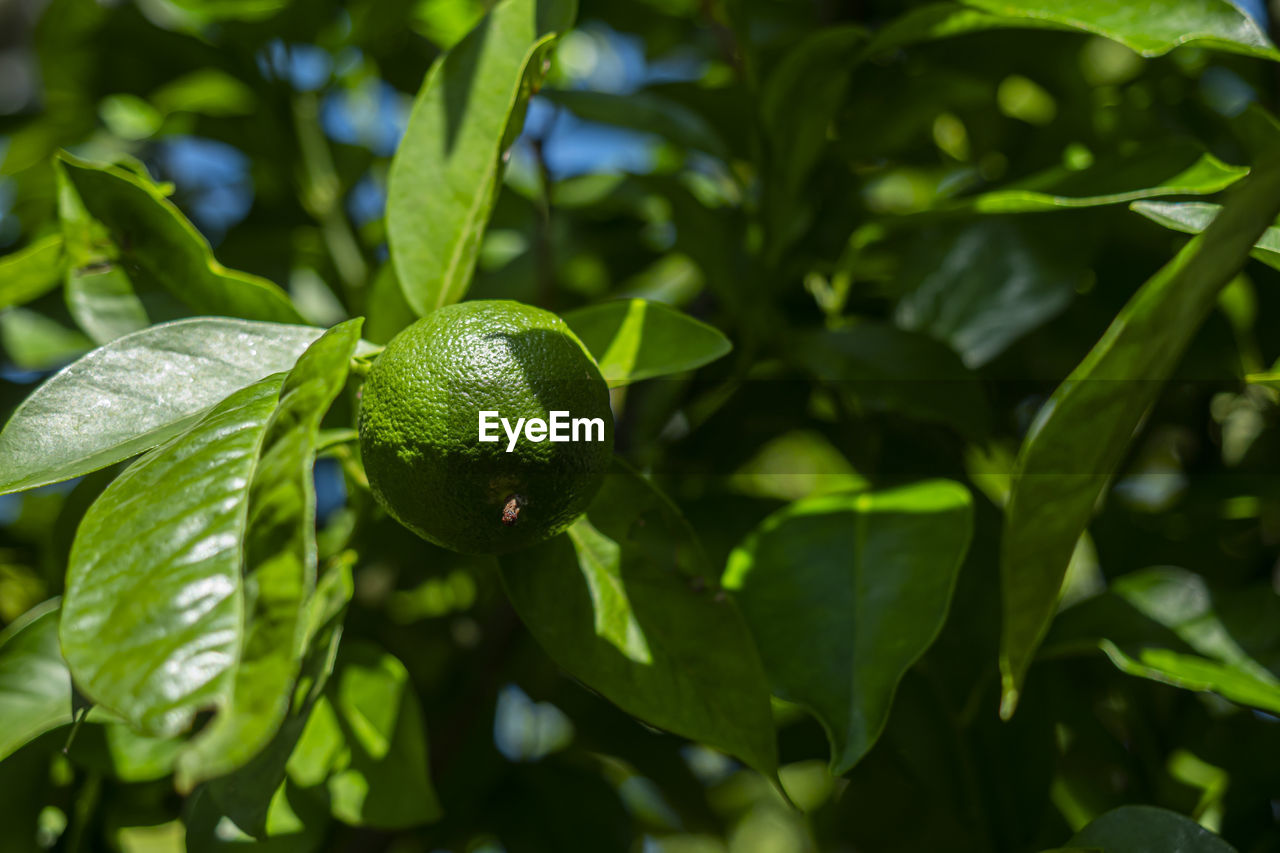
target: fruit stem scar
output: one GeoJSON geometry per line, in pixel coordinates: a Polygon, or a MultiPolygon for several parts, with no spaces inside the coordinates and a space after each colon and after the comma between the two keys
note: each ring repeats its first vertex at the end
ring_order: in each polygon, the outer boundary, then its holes
{"type": "Polygon", "coordinates": [[[511,494],[506,500],[504,505],[501,519],[503,524],[509,527],[513,526],[519,521],[519,513],[525,502],[522,496],[515,494],[511,494]]]}

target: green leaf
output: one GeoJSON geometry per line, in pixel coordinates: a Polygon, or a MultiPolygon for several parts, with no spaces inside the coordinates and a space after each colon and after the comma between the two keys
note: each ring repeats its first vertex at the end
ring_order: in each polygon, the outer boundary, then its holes
{"type": "Polygon", "coordinates": [[[501,573],[511,601],[535,638],[560,666],[624,710],[653,725],[733,754],[768,776],[776,772],[776,746],[764,671],[744,622],[734,604],[707,587],[705,558],[682,516],[650,483],[622,468],[613,469],[586,515],[567,531],[546,543],[501,559],[501,573]]]}
{"type": "Polygon", "coordinates": [[[574,0],[500,0],[478,26],[431,67],[417,96],[405,134],[392,161],[388,185],[387,228],[392,261],[409,305],[420,315],[461,299],[470,284],[480,243],[499,185],[509,130],[518,130],[527,96],[526,75],[540,75],[543,53],[558,33],[571,26],[576,9],[574,0]]]}
{"type": "MultiPolygon", "coordinates": [[[[1131,209],[1149,219],[1172,230],[1190,234],[1198,234],[1205,230],[1223,209],[1221,205],[1208,202],[1162,202],[1140,201],[1131,205],[1131,209]]],[[[1280,269],[1280,228],[1273,225],[1265,230],[1254,246],[1251,256],[1273,268],[1280,269]]]]}
{"type": "Polygon", "coordinates": [[[387,829],[403,828],[437,820],[442,812],[427,774],[428,760],[424,720],[407,671],[398,659],[367,643],[351,642],[342,645],[335,675],[329,682],[324,696],[316,705],[288,764],[289,777],[302,788],[324,785],[333,815],[347,824],[387,829]]]}
{"type": "Polygon", "coordinates": [[[1011,343],[1046,322],[1069,304],[1087,272],[1079,260],[1079,244],[1071,246],[1072,258],[1051,241],[1038,240],[1024,223],[1009,219],[991,219],[969,223],[959,230],[923,232],[910,247],[897,281],[911,288],[895,307],[895,322],[904,329],[924,332],[949,344],[969,368],[979,368],[1003,352],[1011,343]]]}
{"type": "Polygon", "coordinates": [[[890,412],[948,425],[969,437],[979,438],[987,433],[989,414],[980,383],[949,347],[925,335],[907,331],[880,322],[859,320],[843,327],[801,336],[794,350],[800,364],[837,391],[852,411],[890,412]]]}
{"type": "Polygon", "coordinates": [[[1249,173],[1248,167],[1226,164],[1209,154],[1184,145],[1170,145],[1160,149],[1144,149],[1141,154],[1081,171],[1072,171],[1064,167],[1052,169],[1009,188],[991,191],[943,205],[942,209],[971,211],[981,213],[1018,213],[1039,212],[1127,203],[1148,198],[1173,195],[1207,195],[1221,191],[1249,173]]]}
{"type": "Polygon", "coordinates": [[[1189,818],[1171,811],[1150,806],[1132,805],[1118,808],[1101,815],[1073,837],[1068,844],[1074,849],[1098,850],[1102,853],[1202,853],[1236,853],[1235,849],[1219,837],[1189,818]]]}
{"type": "Polygon", "coordinates": [[[140,290],[163,289],[197,314],[225,316],[281,323],[300,323],[304,321],[281,288],[266,279],[225,268],[214,259],[207,241],[157,186],[136,173],[114,166],[97,166],[61,154],[60,165],[91,216],[105,225],[128,276],[140,290]]]}
{"type": "Polygon", "coordinates": [[[607,302],[575,310],[564,315],[565,321],[597,360],[603,376],[612,388],[654,377],[693,370],[725,356],[733,348],[728,339],[716,329],[664,304],[640,299],[607,302]]]}
{"type": "Polygon", "coordinates": [[[40,735],[71,722],[73,712],[71,680],[58,645],[59,604],[57,600],[51,600],[29,611],[0,633],[0,761],[40,735]]]}
{"type": "MultiPolygon", "coordinates": [[[[1109,591],[1062,612],[1046,640],[1044,654],[1051,657],[1084,648],[1101,648],[1118,668],[1127,673],[1190,690],[1214,692],[1234,702],[1280,714],[1280,678],[1248,654],[1238,643],[1224,610],[1200,576],[1181,569],[1161,566],[1125,575],[1114,581],[1109,591]]],[[[1253,600],[1272,603],[1268,620],[1247,619],[1274,625],[1280,612],[1280,598],[1268,587],[1248,592],[1253,600]]],[[[1275,651],[1280,653],[1280,636],[1275,637],[1275,651]]]]}
{"type": "Polygon", "coordinates": [[[138,298],[128,277],[117,265],[107,265],[74,268],[68,271],[66,283],[66,298],[69,311],[76,322],[96,344],[103,345],[129,334],[145,329],[150,323],[145,307],[138,298]]]}
{"type": "Polygon", "coordinates": [[[796,502],[771,515],[730,556],[723,579],[724,587],[733,590],[757,642],[775,695],[809,708],[824,726],[831,741],[831,772],[845,773],[865,755],[884,729],[899,680],[935,640],[946,617],[955,583],[972,534],[972,502],[967,489],[951,481],[935,480],[884,491],[821,496],[796,502]]]}
{"type": "Polygon", "coordinates": [[[727,147],[707,120],[699,113],[680,103],[650,92],[636,92],[625,95],[581,89],[567,90],[543,90],[539,95],[568,110],[584,120],[617,126],[659,136],[676,146],[706,153],[726,161],[730,159],[727,147]]]}
{"type": "Polygon", "coordinates": [[[301,352],[322,333],[321,329],[214,318],[195,318],[156,326],[119,339],[88,354],[44,383],[21,404],[0,434],[0,458],[5,458],[5,470],[0,476],[0,494],[74,478],[122,460],[165,441],[189,426],[195,418],[232,392],[277,371],[288,370],[301,352]]]}
{"type": "Polygon", "coordinates": [[[244,621],[229,703],[183,752],[177,762],[177,786],[181,791],[239,768],[260,751],[274,735],[289,710],[292,691],[303,658],[305,634],[304,607],[316,582],[315,497],[312,470],[321,419],[345,384],[348,368],[357,344],[362,320],[356,319],[334,327],[307,349],[284,380],[277,407],[268,423],[260,457],[249,488],[248,525],[244,543],[244,621]]]}
{"type": "Polygon", "coordinates": [[[60,635],[63,652],[77,684],[86,695],[149,736],[170,736],[188,728],[197,710],[228,703],[241,650],[246,610],[241,579],[242,545],[247,522],[248,482],[284,377],[275,375],[235,392],[185,432],[137,462],[112,482],[86,513],[73,545],[68,567],[60,635]]]}
{"type": "Polygon", "coordinates": [[[1211,227],[1190,242],[1176,257],[1145,283],[1121,311],[1102,338],[1042,408],[1023,443],[1006,514],[1001,561],[1004,613],[1000,660],[1002,676],[1002,716],[1012,715],[1027,669],[1054,614],[1061,584],[1077,541],[1088,524],[1096,504],[1144,418],[1196,330],[1214,306],[1219,292],[1240,269],[1255,241],[1280,211],[1280,161],[1259,166],[1211,227]]]}
{"type": "Polygon", "coordinates": [[[27,303],[55,289],[59,284],[66,264],[62,236],[54,234],[32,243],[19,251],[0,258],[0,309],[27,303]]]}
{"type": "Polygon", "coordinates": [[[15,365],[22,369],[44,371],[65,364],[88,350],[93,344],[85,336],[40,312],[22,307],[13,307],[0,312],[0,341],[15,365]]]}
{"type": "Polygon", "coordinates": [[[961,0],[965,5],[977,8],[998,17],[1006,26],[1026,22],[1035,27],[1051,25],[1101,35],[1119,42],[1145,56],[1160,56],[1180,45],[1189,44],[1270,59],[1280,59],[1280,55],[1256,22],[1228,0],[1150,0],[1144,3],[1126,3],[1113,0],[961,0]]]}

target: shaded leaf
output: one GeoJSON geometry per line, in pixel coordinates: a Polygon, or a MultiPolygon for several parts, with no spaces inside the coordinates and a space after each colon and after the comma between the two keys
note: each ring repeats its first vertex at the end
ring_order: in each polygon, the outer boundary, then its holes
{"type": "Polygon", "coordinates": [[[1098,817],[1073,837],[1069,843],[1072,849],[1097,850],[1103,853],[1217,853],[1235,853],[1235,849],[1219,837],[1189,818],[1171,811],[1150,806],[1132,805],[1117,808],[1098,817]]]}
{"type": "Polygon", "coordinates": [[[52,235],[34,242],[17,252],[0,257],[0,309],[29,302],[55,289],[60,282],[65,262],[61,235],[52,235]]]}
{"type": "Polygon", "coordinates": [[[129,335],[91,352],[44,383],[21,404],[0,434],[0,456],[7,462],[0,478],[0,493],[16,491],[76,477],[127,458],[160,443],[187,428],[195,418],[229,394],[274,372],[288,369],[304,349],[322,333],[321,329],[214,318],[196,318],[160,325],[129,335]]]}
{"type": "Polygon", "coordinates": [[[938,479],[886,491],[821,496],[799,501],[770,516],[730,556],[722,582],[734,592],[759,647],[775,695],[809,708],[822,723],[830,740],[832,773],[845,773],[867,753],[885,727],[897,685],[907,670],[933,642],[945,621],[955,583],[973,531],[970,493],[958,483],[938,479]]]}
{"type": "Polygon", "coordinates": [[[345,384],[349,363],[357,345],[362,319],[335,326],[306,350],[283,382],[277,407],[268,422],[259,460],[249,488],[248,527],[245,535],[243,588],[245,616],[229,703],[178,757],[177,784],[180,790],[190,790],[197,782],[231,773],[258,753],[274,735],[286,715],[304,652],[304,608],[316,581],[315,494],[312,470],[321,419],[345,384]]]}
{"type": "Polygon", "coordinates": [[[116,713],[145,735],[170,736],[188,727],[196,711],[228,702],[241,649],[246,608],[241,584],[241,551],[247,519],[248,483],[284,377],[275,375],[235,392],[185,432],[137,462],[112,482],[86,513],[73,545],[68,568],[60,634],[63,652],[77,685],[89,698],[116,713]]]}
{"type": "MultiPolygon", "coordinates": [[[[1101,648],[1121,671],[1190,690],[1214,692],[1234,702],[1280,714],[1280,678],[1252,657],[1240,646],[1215,606],[1214,597],[1201,576],[1178,568],[1151,568],[1123,576],[1113,582],[1110,591],[1062,612],[1046,640],[1044,654],[1056,655],[1082,648],[1101,648]]],[[[1280,597],[1267,587],[1249,594],[1272,600],[1271,625],[1280,611],[1280,597]]],[[[1280,651],[1280,636],[1275,650],[1280,651]]]]}
{"type": "Polygon", "coordinates": [[[769,776],[776,772],[776,747],[764,671],[740,613],[734,605],[705,586],[707,567],[694,536],[678,512],[647,481],[621,468],[613,469],[586,515],[567,532],[545,543],[501,559],[502,576],[511,601],[535,638],[560,666],[624,710],[653,725],[731,753],[769,776]]]}
{"type": "Polygon", "coordinates": [[[28,612],[0,633],[0,761],[40,735],[71,722],[73,713],[71,680],[58,645],[59,604],[57,600],[51,600],[28,612]]]}
{"type": "Polygon", "coordinates": [[[1044,405],[1023,442],[1006,514],[1001,561],[1004,613],[1000,660],[1002,675],[1002,715],[1013,713],[1026,671],[1056,609],[1059,591],[1073,550],[1112,474],[1120,463],[1136,431],[1191,338],[1216,303],[1218,293],[1239,270],[1253,244],[1280,211],[1280,163],[1270,161],[1256,169],[1218,219],[1139,289],[1088,355],[1044,405]]]}
{"type": "Polygon", "coordinates": [[[63,365],[90,349],[93,343],[85,336],[40,312],[23,307],[13,307],[0,312],[0,340],[14,364],[25,370],[43,371],[63,365]]]}
{"type": "Polygon", "coordinates": [[[693,370],[726,355],[732,348],[731,342],[718,330],[662,303],[631,299],[607,302],[575,310],[564,315],[565,321],[597,360],[602,374],[611,388],[654,377],[693,370]]]}
{"type": "Polygon", "coordinates": [[[292,305],[284,291],[266,279],[222,267],[214,258],[207,241],[157,186],[136,173],[112,166],[97,166],[62,155],[61,166],[89,214],[105,226],[129,277],[139,289],[163,289],[196,313],[284,323],[300,323],[304,320],[292,305]]]}
{"type": "Polygon", "coordinates": [[[509,133],[519,127],[527,97],[526,74],[540,75],[543,52],[557,34],[571,25],[576,11],[574,0],[500,0],[478,26],[431,67],[418,93],[404,136],[392,161],[388,185],[387,226],[392,262],[408,302],[419,315],[460,300],[469,286],[481,240],[498,187],[509,133]]]}
{"type": "MultiPolygon", "coordinates": [[[[1222,205],[1208,202],[1165,202],[1139,201],[1131,205],[1131,209],[1149,219],[1172,230],[1190,234],[1198,234],[1205,230],[1222,210],[1222,205]]],[[[1265,230],[1254,246],[1252,257],[1276,269],[1280,269],[1280,228],[1273,225],[1265,230]]]]}
{"type": "Polygon", "coordinates": [[[138,298],[128,277],[118,266],[110,265],[105,267],[74,268],[68,271],[66,286],[66,298],[69,311],[76,322],[96,344],[101,345],[146,328],[150,323],[145,307],[138,298]]]}
{"type": "Polygon", "coordinates": [[[324,785],[333,815],[347,824],[388,829],[408,827],[439,819],[441,810],[427,774],[428,761],[424,719],[404,665],[394,657],[366,643],[346,643],[340,651],[336,672],[312,713],[288,763],[289,777],[302,788],[324,785]]]}
{"type": "Polygon", "coordinates": [[[941,233],[927,231],[912,245],[898,280],[912,289],[900,299],[894,314],[896,323],[907,330],[922,331],[949,344],[969,368],[979,368],[1004,351],[1011,343],[1050,319],[1068,305],[1086,274],[1078,258],[1079,246],[1072,247],[1076,257],[1070,260],[1061,251],[1038,242],[1020,222],[1000,219],[973,222],[959,230],[941,233]]]}
{"type": "Polygon", "coordinates": [[[801,365],[838,391],[853,411],[891,412],[951,426],[968,437],[981,437],[988,430],[988,407],[977,378],[946,345],[922,334],[901,330],[885,323],[861,320],[839,328],[805,335],[798,340],[794,351],[801,365]]]}

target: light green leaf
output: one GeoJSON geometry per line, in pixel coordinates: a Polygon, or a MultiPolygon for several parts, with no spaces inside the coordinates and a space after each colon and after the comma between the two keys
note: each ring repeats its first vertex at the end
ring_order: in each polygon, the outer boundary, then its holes
{"type": "Polygon", "coordinates": [[[528,95],[527,75],[540,76],[545,49],[572,23],[576,9],[574,0],[500,0],[478,26],[431,67],[417,96],[404,137],[392,161],[388,185],[387,229],[392,261],[409,305],[420,315],[461,299],[470,284],[480,243],[495,198],[507,146],[518,129],[528,95]]]}
{"type": "MultiPolygon", "coordinates": [[[[1131,209],[1149,219],[1172,230],[1190,234],[1198,234],[1207,228],[1221,211],[1222,205],[1206,202],[1167,202],[1139,201],[1131,205],[1131,209]]],[[[1265,230],[1254,246],[1251,256],[1273,268],[1280,269],[1280,228],[1273,225],[1265,230]]]]}
{"type": "Polygon", "coordinates": [[[972,534],[972,503],[968,491],[957,483],[938,479],[884,491],[822,496],[799,501],[770,516],[730,556],[722,582],[735,594],[755,638],[776,696],[808,707],[822,723],[831,741],[831,772],[845,773],[865,755],[884,729],[899,680],[933,642],[945,621],[955,583],[972,534]]]}
{"type": "Polygon", "coordinates": [[[55,289],[59,284],[66,263],[61,236],[54,234],[32,243],[19,251],[0,258],[0,309],[27,303],[55,289]]]}
{"type": "Polygon", "coordinates": [[[794,352],[801,365],[833,388],[854,412],[890,412],[948,425],[969,437],[982,437],[988,429],[988,408],[977,376],[967,369],[953,350],[926,335],[902,330],[881,322],[860,320],[836,329],[808,334],[799,339],[794,352]]]}
{"type": "Polygon", "coordinates": [[[88,354],[44,383],[21,404],[0,434],[0,457],[6,460],[0,480],[0,494],[74,478],[122,460],[165,441],[189,426],[195,418],[232,392],[272,373],[289,369],[301,352],[323,332],[319,329],[216,318],[197,318],[159,325],[119,339],[88,354]]]}
{"type": "Polygon", "coordinates": [[[664,304],[637,299],[606,302],[573,311],[563,316],[565,321],[597,360],[603,376],[612,388],[654,377],[693,370],[726,355],[733,348],[728,339],[716,329],[664,304]]]}
{"type": "Polygon", "coordinates": [[[170,736],[188,728],[196,711],[228,702],[242,645],[246,610],[241,577],[242,547],[247,520],[248,482],[284,377],[275,375],[235,392],[189,429],[131,466],[107,487],[83,518],[70,554],[60,630],[62,650],[77,684],[86,695],[149,736],[170,736]]]}
{"type": "Polygon", "coordinates": [[[1114,0],[961,0],[964,4],[997,16],[1009,26],[1027,21],[1031,26],[1052,26],[1098,34],[1122,43],[1144,56],[1159,56],[1180,45],[1189,44],[1270,59],[1280,59],[1280,55],[1256,22],[1228,0],[1149,0],[1143,3],[1131,3],[1114,0]]]}
{"type": "MultiPolygon", "coordinates": [[[[1118,668],[1127,673],[1190,690],[1214,692],[1234,702],[1280,714],[1280,678],[1252,657],[1237,642],[1222,602],[1218,602],[1201,576],[1181,569],[1166,567],[1149,569],[1122,576],[1113,583],[1109,591],[1062,612],[1046,639],[1044,654],[1051,657],[1079,650],[1101,648],[1118,668]]],[[[1268,587],[1248,592],[1252,600],[1271,603],[1268,613],[1249,613],[1248,622],[1275,625],[1280,614],[1280,598],[1268,587]]],[[[1273,638],[1274,652],[1280,653],[1280,632],[1273,638]]]]}
{"type": "Polygon", "coordinates": [[[206,67],[184,75],[162,86],[151,95],[150,100],[156,108],[167,114],[185,112],[218,117],[225,116],[251,115],[255,107],[256,98],[252,89],[240,80],[216,68],[206,67]]]}
{"type": "Polygon", "coordinates": [[[639,92],[622,95],[606,92],[577,89],[573,90],[544,90],[539,94],[551,102],[567,109],[582,119],[631,129],[645,133],[658,135],[672,144],[686,149],[703,152],[727,161],[730,155],[726,146],[714,129],[701,114],[680,103],[650,92],[639,92]]]}
{"type": "Polygon", "coordinates": [[[356,319],[334,327],[305,351],[283,382],[277,407],[268,423],[260,457],[249,488],[248,526],[244,542],[244,621],[229,703],[180,755],[177,765],[177,787],[188,791],[198,782],[224,775],[244,765],[271,740],[288,711],[293,688],[303,658],[305,633],[304,608],[316,582],[315,499],[312,469],[321,420],[344,385],[363,321],[356,319]]]}
{"type": "Polygon", "coordinates": [[[28,612],[0,633],[0,761],[39,735],[71,722],[73,712],[71,680],[58,645],[59,604],[57,600],[51,600],[28,612]]]}
{"type": "Polygon", "coordinates": [[[587,513],[568,532],[533,548],[501,558],[502,576],[511,601],[533,635],[553,659],[575,677],[629,713],[653,725],[733,754],[768,776],[776,772],[776,747],[764,670],[738,609],[707,583],[705,559],[683,516],[645,480],[621,468],[613,469],[587,513]]]}
{"type": "Polygon", "coordinates": [[[1141,287],[1090,352],[1042,408],[1023,443],[1006,514],[1001,559],[1004,619],[1000,658],[1002,677],[1002,715],[1012,715],[1028,667],[1054,614],[1062,581],[1075,545],[1143,419],[1197,329],[1214,306],[1219,292],[1240,269],[1254,243],[1280,211],[1280,162],[1269,160],[1255,170],[1214,223],[1141,287]]]}
{"type": "Polygon", "coordinates": [[[438,820],[442,812],[427,774],[428,760],[422,712],[403,664],[393,656],[365,643],[347,643],[342,646],[335,675],[329,682],[324,696],[316,705],[288,764],[289,777],[302,788],[324,785],[333,815],[347,824],[388,829],[402,828],[438,820]]]}
{"type": "Polygon", "coordinates": [[[1069,843],[1072,849],[1095,850],[1105,853],[1204,853],[1236,853],[1235,849],[1219,837],[1189,818],[1171,811],[1150,806],[1133,805],[1117,808],[1098,817],[1073,837],[1069,843]]]}
{"type": "Polygon", "coordinates": [[[1118,161],[1075,172],[1062,167],[1049,170],[1017,185],[958,200],[942,207],[948,210],[965,210],[980,213],[1013,213],[1046,212],[1071,208],[1082,208],[1133,202],[1137,200],[1170,195],[1205,195],[1219,192],[1248,174],[1249,168],[1224,163],[1212,155],[1181,145],[1171,145],[1162,149],[1144,150],[1141,154],[1118,161]]]}
{"type": "Polygon", "coordinates": [[[284,323],[304,322],[282,289],[266,279],[225,268],[214,259],[207,241],[155,184],[130,171],[114,166],[97,166],[61,154],[60,166],[90,215],[105,226],[129,277],[140,290],[163,289],[196,313],[284,323]]]}
{"type": "Polygon", "coordinates": [[[23,307],[14,307],[0,311],[0,341],[14,364],[23,369],[41,371],[60,366],[82,354],[92,346],[91,341],[83,335],[40,312],[23,307]]]}
{"type": "Polygon", "coordinates": [[[139,300],[127,275],[116,264],[105,264],[98,266],[79,267],[68,270],[65,293],[68,309],[76,322],[96,344],[102,345],[147,327],[150,321],[143,303],[139,300]]]}

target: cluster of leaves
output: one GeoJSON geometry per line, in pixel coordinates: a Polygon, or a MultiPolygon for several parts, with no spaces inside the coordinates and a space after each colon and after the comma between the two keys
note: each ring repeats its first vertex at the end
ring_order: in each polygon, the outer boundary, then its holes
{"type": "Polygon", "coordinates": [[[0,291],[4,426],[0,451],[0,823],[4,849],[769,850],[1280,851],[1280,602],[1274,566],[1280,504],[1269,470],[1280,444],[1280,344],[1259,334],[1280,312],[1270,293],[1280,262],[1280,125],[1265,108],[1279,55],[1260,25],[1226,0],[874,2],[471,0],[147,0],[130,6],[53,0],[31,31],[40,80],[31,108],[3,119],[0,291]],[[620,457],[589,511],[559,538],[500,560],[458,557],[412,538],[370,500],[352,427],[362,374],[384,343],[416,317],[469,296],[517,298],[562,311],[612,386],[620,457]],[[248,170],[220,185],[179,162],[192,145],[248,170]],[[607,164],[610,146],[644,155],[622,171],[607,164]],[[598,159],[574,166],[574,140],[598,159]]]}

